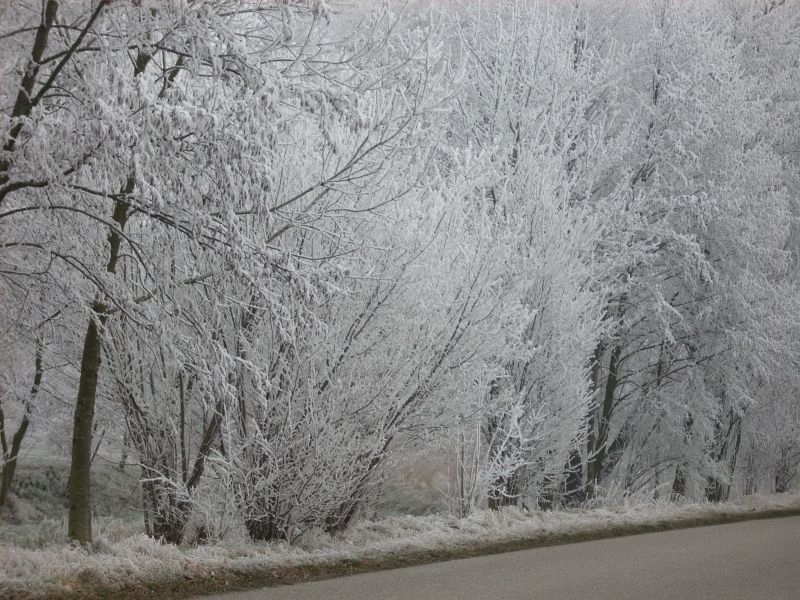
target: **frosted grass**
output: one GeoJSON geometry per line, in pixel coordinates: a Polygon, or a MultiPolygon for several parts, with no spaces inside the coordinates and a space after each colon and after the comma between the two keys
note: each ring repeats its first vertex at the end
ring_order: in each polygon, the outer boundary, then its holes
{"type": "Polygon", "coordinates": [[[50,593],[67,592],[86,585],[108,587],[220,575],[225,573],[246,574],[252,572],[308,565],[332,564],[342,560],[389,557],[412,551],[431,551],[535,537],[550,534],[564,534],[594,531],[611,526],[637,526],[673,520],[712,517],[719,514],[738,514],[763,510],[800,508],[800,493],[771,496],[750,496],[731,503],[676,504],[672,503],[626,504],[600,508],[528,513],[515,508],[505,508],[497,512],[482,510],[462,519],[447,515],[401,516],[355,523],[346,533],[336,536],[312,532],[294,546],[283,543],[255,543],[238,536],[203,546],[185,547],[161,544],[140,533],[130,533],[129,525],[106,520],[98,530],[99,538],[90,552],[59,540],[40,548],[25,547],[7,540],[0,542],[0,597],[23,592],[32,599],[50,593]]]}

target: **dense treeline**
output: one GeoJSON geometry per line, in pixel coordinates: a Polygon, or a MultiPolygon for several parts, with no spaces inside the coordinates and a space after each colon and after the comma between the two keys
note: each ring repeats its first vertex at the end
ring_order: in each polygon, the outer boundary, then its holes
{"type": "Polygon", "coordinates": [[[69,536],[82,543],[92,540],[90,468],[99,443],[112,439],[140,468],[146,532],[171,543],[185,539],[190,520],[214,536],[215,511],[229,511],[255,540],[293,539],[314,527],[333,533],[349,525],[380,485],[381,470],[411,447],[434,447],[449,452],[455,465],[451,504],[460,515],[485,504],[552,507],[624,497],[724,500],[734,493],[785,491],[796,481],[800,459],[800,270],[800,6],[793,0],[590,2],[505,2],[353,7],[320,1],[191,1],[36,0],[5,3],[1,15],[3,151],[0,155],[0,222],[2,506],[11,490],[18,455],[33,431],[70,439],[69,536]]]}

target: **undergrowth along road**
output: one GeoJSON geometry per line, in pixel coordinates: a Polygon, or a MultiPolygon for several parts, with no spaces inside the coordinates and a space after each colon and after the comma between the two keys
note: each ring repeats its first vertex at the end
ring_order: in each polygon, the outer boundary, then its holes
{"type": "MultiPolygon", "coordinates": [[[[70,600],[76,598],[125,600],[152,597],[161,600],[177,600],[205,594],[250,589],[324,579],[332,577],[533,548],[691,527],[800,515],[800,498],[796,494],[750,500],[742,504],[644,505],[616,508],[527,514],[514,509],[497,512],[482,511],[465,520],[443,517],[401,517],[357,525],[348,535],[332,540],[327,547],[309,551],[265,547],[233,550],[227,554],[215,546],[186,549],[159,545],[154,541],[138,539],[139,551],[160,555],[137,570],[134,553],[117,543],[93,555],[73,548],[58,572],[46,568],[47,552],[0,547],[0,598],[70,600]],[[40,564],[39,578],[23,577],[25,565],[40,564]]],[[[58,560],[51,550],[50,560],[58,560]]]]}

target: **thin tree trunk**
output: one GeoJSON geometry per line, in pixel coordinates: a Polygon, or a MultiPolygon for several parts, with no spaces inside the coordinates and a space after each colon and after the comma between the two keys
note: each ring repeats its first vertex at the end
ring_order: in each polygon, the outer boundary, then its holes
{"type": "MultiPolygon", "coordinates": [[[[91,456],[90,463],[93,463],[96,457],[98,456],[99,450],[105,437],[106,429],[104,428],[100,433],[99,438],[95,446],[91,456]]],[[[94,431],[93,434],[94,437],[94,431]]]]}
{"type": "MultiPolygon", "coordinates": [[[[10,163],[10,157],[23,126],[24,118],[30,114],[32,107],[32,92],[38,76],[41,62],[47,47],[49,37],[59,6],[57,0],[48,0],[42,6],[41,18],[34,37],[31,53],[18,89],[11,115],[14,125],[10,128],[3,147],[5,156],[0,159],[0,185],[5,185],[9,180],[8,171],[10,163]]],[[[2,478],[0,485],[0,506],[5,505],[16,468],[16,460],[20,446],[28,428],[29,418],[27,407],[19,427],[12,439],[11,450],[7,448],[4,426],[4,418],[0,424],[2,435],[4,459],[2,478]]],[[[10,185],[0,190],[0,205],[13,186],[10,185]]],[[[37,346],[37,377],[41,381],[40,370],[41,351],[37,346]]],[[[34,383],[34,389],[38,391],[38,384],[34,383]]]]}
{"type": "MultiPolygon", "coordinates": [[[[43,9],[40,22],[35,35],[30,58],[19,86],[11,117],[17,121],[10,130],[3,148],[5,152],[10,154],[14,149],[18,137],[24,123],[18,118],[28,116],[32,110],[31,101],[33,88],[39,72],[41,62],[48,43],[49,34],[55,19],[59,3],[55,0],[48,0],[43,9]]],[[[0,159],[0,184],[5,184],[8,180],[7,170],[8,166],[7,159],[0,159]]]]}
{"type": "Polygon", "coordinates": [[[684,464],[680,463],[676,469],[671,492],[671,499],[674,501],[683,500],[686,496],[687,486],[686,469],[684,464]]]}
{"type": "MultiPolygon", "coordinates": [[[[586,476],[587,478],[583,492],[584,498],[591,497],[592,493],[591,486],[591,481],[589,478],[589,461],[594,454],[597,443],[599,421],[598,414],[600,402],[599,395],[602,388],[600,381],[601,373],[601,364],[605,351],[605,343],[599,342],[595,348],[592,359],[591,372],[590,392],[592,401],[587,427],[586,457],[586,476]]],[[[583,475],[583,463],[581,466],[581,475],[583,475]]]]}
{"type": "Polygon", "coordinates": [[[495,480],[494,488],[489,494],[487,500],[488,508],[492,510],[498,510],[503,507],[510,506],[515,506],[518,504],[520,495],[520,471],[518,470],[507,477],[503,476],[495,480]]]}
{"type": "MultiPolygon", "coordinates": [[[[715,437],[720,446],[714,457],[717,463],[727,460],[727,477],[724,481],[715,476],[710,476],[707,481],[706,500],[713,502],[721,502],[727,500],[730,493],[731,485],[741,443],[741,433],[742,416],[734,414],[734,410],[732,406],[728,411],[728,426],[723,436],[719,438],[722,427],[718,422],[715,428],[715,437]]],[[[725,398],[725,392],[723,391],[723,403],[725,398]]]]}
{"type": "Polygon", "coordinates": [[[459,510],[458,515],[461,519],[467,517],[468,507],[466,496],[465,478],[466,476],[465,462],[466,458],[465,445],[466,442],[463,430],[463,422],[459,434],[459,440],[457,456],[456,475],[457,477],[458,503],[459,510]]]}
{"type": "Polygon", "coordinates": [[[618,381],[618,365],[622,351],[622,347],[618,345],[612,350],[609,362],[609,368],[604,390],[603,399],[593,429],[593,438],[587,465],[587,497],[591,498],[595,496],[597,483],[603,471],[607,449],[610,426],[614,405],[614,399],[618,381]]]}
{"type": "Polygon", "coordinates": [[[584,490],[583,477],[583,460],[579,449],[575,448],[570,451],[567,463],[565,467],[566,474],[565,481],[565,488],[563,496],[564,503],[568,505],[572,505],[582,502],[584,490]]]}
{"type": "Polygon", "coordinates": [[[129,440],[129,433],[126,427],[123,438],[120,459],[118,464],[118,468],[120,471],[124,471],[127,463],[129,440]]]}
{"type": "Polygon", "coordinates": [[[43,374],[42,349],[41,340],[37,340],[37,346],[35,358],[35,370],[34,379],[29,398],[26,403],[24,413],[19,426],[13,437],[10,449],[4,448],[4,458],[2,474],[2,479],[0,483],[0,507],[5,506],[17,466],[17,460],[23,440],[29,427],[29,418],[34,400],[40,388],[43,374]]]}
{"type": "MultiPolygon", "coordinates": [[[[681,461],[677,466],[671,492],[672,501],[684,499],[686,497],[688,481],[687,473],[688,469],[688,465],[685,461],[681,461]]],[[[684,419],[684,426],[683,439],[684,445],[688,446],[691,438],[691,432],[693,425],[693,418],[691,413],[688,413],[684,419]]]]}

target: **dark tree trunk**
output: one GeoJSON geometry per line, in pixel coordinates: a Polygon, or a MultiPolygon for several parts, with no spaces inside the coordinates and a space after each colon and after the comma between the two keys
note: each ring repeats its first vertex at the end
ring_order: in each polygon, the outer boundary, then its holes
{"type": "MultiPolygon", "coordinates": [[[[35,35],[30,58],[21,81],[12,112],[12,118],[26,117],[30,114],[32,107],[33,88],[38,76],[41,62],[48,43],[49,34],[55,19],[59,3],[55,0],[48,0],[44,6],[40,22],[35,35]]],[[[3,149],[9,154],[13,151],[18,137],[23,126],[23,122],[19,119],[10,130],[3,149]]],[[[8,180],[6,173],[8,166],[5,160],[0,160],[0,184],[5,184],[8,180]]]]}
{"type": "MultiPolygon", "coordinates": [[[[10,128],[3,146],[5,156],[0,159],[0,186],[9,182],[8,172],[11,154],[24,124],[22,117],[30,116],[32,108],[33,89],[38,77],[42,58],[46,50],[50,33],[58,10],[58,1],[48,0],[42,6],[41,18],[35,34],[30,56],[18,88],[17,94],[11,115],[14,125],[10,128]]],[[[26,407],[25,413],[12,441],[11,449],[7,448],[4,427],[4,420],[0,413],[0,430],[3,440],[4,463],[0,488],[0,507],[5,505],[16,468],[16,461],[20,447],[29,426],[29,412],[26,407]]],[[[36,377],[40,380],[41,348],[37,347],[37,368],[36,377]]],[[[14,187],[13,184],[0,190],[0,203],[14,187]]],[[[34,383],[34,389],[38,391],[38,384],[34,383]]]]}
{"type": "Polygon", "coordinates": [[[565,470],[566,475],[565,480],[565,487],[563,497],[564,503],[568,506],[573,506],[581,503],[584,499],[583,468],[583,463],[580,451],[576,448],[571,451],[569,455],[565,470]]]}
{"type": "Polygon", "coordinates": [[[800,458],[800,450],[797,450],[795,444],[790,444],[781,448],[781,456],[777,465],[774,481],[776,493],[784,493],[790,490],[792,482],[795,478],[797,473],[798,461],[800,458]]]}
{"type": "Polygon", "coordinates": [[[278,527],[272,515],[263,517],[245,519],[245,526],[251,539],[255,541],[286,541],[286,533],[278,527]]]}
{"type": "Polygon", "coordinates": [[[81,363],[79,386],[73,421],[73,432],[69,486],[68,538],[86,545],[92,541],[90,474],[92,446],[92,430],[94,415],[98,373],[101,362],[101,344],[97,321],[105,324],[104,308],[97,302],[94,309],[98,317],[90,319],[85,337],[81,363]]]}
{"type": "Polygon", "coordinates": [[[503,507],[510,506],[517,506],[520,494],[520,479],[521,475],[520,471],[517,471],[509,477],[498,478],[495,482],[493,490],[489,493],[487,501],[488,507],[492,510],[498,510],[503,507]]]}
{"type": "Polygon", "coordinates": [[[325,531],[330,534],[342,531],[350,525],[360,508],[364,505],[369,493],[369,481],[375,472],[378,466],[385,456],[394,436],[390,436],[384,443],[382,449],[372,457],[364,456],[356,460],[365,460],[369,457],[369,461],[361,475],[348,500],[342,504],[326,518],[325,531]]]}
{"type": "Polygon", "coordinates": [[[592,428],[587,466],[587,472],[586,493],[588,498],[594,497],[596,493],[596,487],[604,468],[607,451],[609,430],[614,408],[614,401],[618,380],[618,366],[622,351],[622,347],[618,345],[613,348],[609,361],[608,373],[605,384],[602,403],[597,410],[592,428]]]}
{"type": "MultiPolygon", "coordinates": [[[[679,500],[686,497],[687,487],[687,478],[688,464],[685,462],[680,462],[677,466],[671,492],[671,498],[674,500],[679,500]]],[[[693,423],[693,417],[691,413],[687,413],[684,419],[683,441],[685,445],[689,444],[691,438],[693,423]]]]}
{"type": "Polygon", "coordinates": [[[2,474],[2,481],[0,484],[0,508],[6,505],[8,497],[14,477],[17,465],[17,459],[22,441],[27,431],[29,424],[27,413],[23,418],[16,432],[12,439],[12,443],[9,454],[4,460],[2,474]]]}
{"type": "Polygon", "coordinates": [[[682,500],[686,497],[687,485],[686,472],[686,468],[685,464],[681,463],[677,466],[673,482],[671,492],[671,499],[674,501],[682,500]]]}
{"type": "Polygon", "coordinates": [[[251,516],[245,517],[245,526],[251,539],[255,541],[272,541],[287,540],[288,536],[285,527],[282,527],[278,517],[278,500],[273,495],[268,494],[258,499],[250,509],[251,516]]]}
{"type": "Polygon", "coordinates": [[[129,443],[129,434],[126,428],[123,439],[121,453],[119,462],[117,467],[120,471],[124,471],[127,464],[128,453],[129,443]]]}
{"type": "Polygon", "coordinates": [[[163,543],[180,544],[182,540],[190,512],[188,503],[184,500],[179,498],[175,490],[159,483],[157,478],[161,475],[159,470],[146,469],[143,473],[144,478],[143,485],[144,494],[149,506],[146,512],[148,516],[147,520],[149,528],[148,534],[155,539],[163,543]]]}
{"type": "MultiPolygon", "coordinates": [[[[12,439],[11,447],[7,448],[5,442],[5,434],[3,430],[3,463],[2,478],[0,482],[0,507],[6,505],[17,466],[17,460],[23,441],[28,429],[30,413],[35,399],[39,391],[43,375],[42,346],[41,340],[37,340],[35,363],[34,379],[29,398],[26,403],[24,412],[19,425],[12,439]]],[[[4,417],[0,423],[0,427],[4,428],[4,417]]]]}
{"type": "Polygon", "coordinates": [[[775,477],[775,493],[779,494],[787,492],[789,488],[788,483],[788,479],[787,475],[783,470],[779,470],[775,477]]]}
{"type": "Polygon", "coordinates": [[[705,496],[708,501],[717,503],[725,500],[726,494],[726,485],[716,478],[710,477],[707,481],[706,491],[705,496]]]}
{"type": "MultiPolygon", "coordinates": [[[[98,375],[102,358],[101,330],[106,324],[108,317],[107,306],[97,299],[92,306],[94,316],[90,318],[84,340],[80,371],[79,386],[73,421],[73,434],[69,483],[68,537],[72,540],[85,545],[92,542],[90,476],[92,452],[92,433],[97,389],[98,375]]],[[[111,230],[108,236],[110,246],[109,259],[106,269],[108,273],[115,273],[122,239],[118,230],[111,230]]],[[[120,231],[124,228],[128,215],[127,206],[121,202],[116,202],[112,217],[120,231]]],[[[133,190],[134,182],[133,178],[129,177],[123,190],[123,194],[129,194],[133,190]]]]}
{"type": "MultiPolygon", "coordinates": [[[[728,412],[728,426],[724,435],[721,434],[722,428],[718,423],[716,433],[718,439],[719,449],[715,456],[717,462],[727,461],[727,471],[730,478],[733,476],[737,461],[741,443],[741,431],[742,415],[735,415],[732,407],[728,412]]],[[[719,502],[726,501],[730,495],[731,484],[712,476],[707,479],[706,500],[713,502],[719,502]]]]}
{"type": "Polygon", "coordinates": [[[324,530],[329,534],[334,534],[345,530],[354,519],[366,496],[366,489],[359,489],[354,494],[353,498],[349,501],[345,503],[325,519],[325,523],[324,530]]]}

